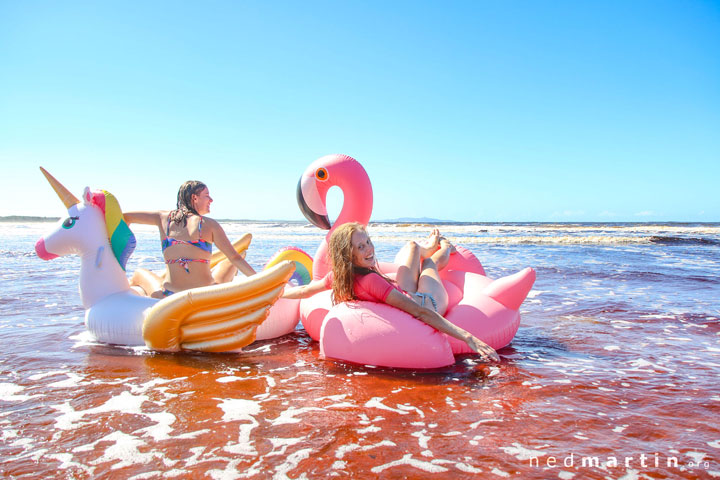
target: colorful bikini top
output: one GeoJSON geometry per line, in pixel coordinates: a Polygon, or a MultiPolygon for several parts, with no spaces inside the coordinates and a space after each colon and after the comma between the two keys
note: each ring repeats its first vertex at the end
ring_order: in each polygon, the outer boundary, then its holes
{"type": "MultiPolygon", "coordinates": [[[[162,241],[162,250],[165,251],[168,247],[179,244],[192,245],[212,254],[212,243],[201,239],[194,241],[187,241],[174,238],[169,236],[170,218],[169,216],[166,231],[166,237],[162,241]]],[[[177,259],[166,260],[165,264],[180,264],[189,274],[189,262],[209,263],[208,259],[177,258],[177,259]]],[[[201,215],[198,230],[201,237],[202,235],[202,226],[203,218],[201,215]]]]}

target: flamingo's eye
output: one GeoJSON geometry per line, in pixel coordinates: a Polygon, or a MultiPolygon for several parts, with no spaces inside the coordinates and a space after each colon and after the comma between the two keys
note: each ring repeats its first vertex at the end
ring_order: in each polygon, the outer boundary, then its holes
{"type": "Polygon", "coordinates": [[[76,217],[70,217],[65,220],[62,225],[63,229],[68,229],[72,228],[75,224],[79,217],[75,216],[76,217]]]}
{"type": "Polygon", "coordinates": [[[320,181],[326,181],[328,178],[328,173],[326,169],[321,167],[316,170],[315,175],[316,179],[320,181]]]}

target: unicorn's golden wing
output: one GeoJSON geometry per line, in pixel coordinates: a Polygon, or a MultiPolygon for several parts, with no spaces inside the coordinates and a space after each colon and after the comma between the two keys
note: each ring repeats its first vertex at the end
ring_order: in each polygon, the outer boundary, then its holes
{"type": "Polygon", "coordinates": [[[161,300],[150,309],[143,323],[143,336],[148,347],[156,350],[167,351],[192,350],[197,351],[218,352],[236,350],[255,341],[256,329],[266,319],[270,308],[279,297],[295,269],[293,262],[284,261],[269,269],[239,281],[192,289],[180,292],[161,300]]]}
{"type": "MultiPolygon", "coordinates": [[[[252,238],[252,234],[246,233],[232,244],[235,250],[244,257],[247,250],[251,242],[252,238]]],[[[215,267],[219,263],[226,260],[226,256],[220,251],[217,251],[213,253],[209,263],[211,268],[215,267]]]]}

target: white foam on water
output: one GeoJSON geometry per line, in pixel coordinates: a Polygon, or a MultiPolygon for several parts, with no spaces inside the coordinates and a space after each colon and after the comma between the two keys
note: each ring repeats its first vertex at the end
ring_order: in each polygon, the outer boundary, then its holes
{"type": "Polygon", "coordinates": [[[314,371],[299,371],[292,377],[280,380],[281,383],[287,383],[295,381],[296,379],[302,375],[311,376],[323,376],[324,374],[320,372],[314,371]]]}
{"type": "Polygon", "coordinates": [[[23,401],[37,397],[41,397],[43,395],[17,395],[21,392],[26,388],[16,384],[10,383],[0,383],[0,400],[8,402],[18,402],[23,401]]]}
{"type": "Polygon", "coordinates": [[[77,334],[69,337],[70,340],[74,340],[77,342],[70,347],[73,349],[88,346],[102,345],[88,330],[84,330],[77,334]]]}
{"type": "Polygon", "coordinates": [[[311,447],[306,449],[302,449],[294,452],[288,456],[283,464],[279,465],[275,468],[276,474],[273,478],[278,479],[276,478],[283,479],[288,478],[286,473],[296,468],[299,463],[303,460],[309,458],[312,451],[311,447]]]}
{"type": "Polygon", "coordinates": [[[193,439],[201,435],[211,432],[211,430],[209,429],[204,429],[192,432],[188,432],[172,437],[172,438],[177,440],[182,439],[193,439]]]}
{"type": "Polygon", "coordinates": [[[221,399],[217,398],[216,400],[221,400],[219,407],[223,410],[224,414],[222,420],[228,422],[242,420],[249,420],[254,421],[254,415],[258,415],[262,408],[259,403],[255,401],[244,399],[221,399]]]}
{"type": "Polygon", "coordinates": [[[700,464],[707,455],[707,454],[703,452],[690,451],[685,453],[685,455],[691,458],[693,462],[696,465],[700,464]]]}
{"type": "Polygon", "coordinates": [[[56,454],[47,454],[46,457],[59,461],[61,464],[55,467],[64,470],[71,468],[82,470],[86,475],[92,476],[95,469],[94,467],[89,467],[81,463],[73,461],[73,455],[69,453],[60,453],[56,454]]]}
{"type": "Polygon", "coordinates": [[[519,442],[515,442],[508,447],[500,447],[500,451],[501,450],[508,454],[513,456],[519,460],[524,461],[539,457],[546,455],[546,452],[535,450],[529,449],[523,446],[519,442]]]}
{"type": "Polygon", "coordinates": [[[284,456],[286,451],[288,447],[293,446],[303,441],[303,438],[269,438],[270,441],[273,447],[273,450],[265,455],[263,456],[266,457],[275,456],[279,455],[284,456]]]}
{"type": "Polygon", "coordinates": [[[428,431],[424,429],[420,431],[411,433],[411,436],[419,438],[418,439],[418,443],[420,447],[420,448],[427,449],[429,448],[428,443],[432,438],[431,436],[428,436],[424,434],[428,431]]]}
{"type": "Polygon", "coordinates": [[[459,470],[466,473],[482,473],[483,471],[482,469],[472,466],[466,463],[461,462],[457,462],[459,463],[456,463],[455,467],[459,470]]]}
{"type": "Polygon", "coordinates": [[[16,438],[17,438],[19,434],[17,430],[5,429],[4,427],[0,432],[0,441],[5,442],[11,439],[16,438]]]}
{"type": "Polygon", "coordinates": [[[635,368],[627,369],[627,371],[635,371],[648,373],[652,373],[654,370],[643,370],[644,367],[651,367],[652,369],[659,370],[666,372],[672,372],[676,371],[653,363],[640,358],[641,359],[634,360],[627,363],[635,368]]]}
{"type": "Polygon", "coordinates": [[[155,413],[145,413],[144,415],[157,424],[137,430],[137,432],[147,432],[146,436],[152,437],[156,441],[164,440],[171,438],[170,433],[174,430],[171,426],[176,420],[176,416],[168,412],[159,412],[155,413]]]}
{"type": "Polygon", "coordinates": [[[707,442],[707,444],[713,448],[717,448],[720,449],[720,439],[712,442],[707,442]]]}
{"type": "Polygon", "coordinates": [[[56,418],[55,427],[62,430],[70,430],[76,428],[78,423],[87,415],[115,412],[141,415],[145,415],[141,410],[141,406],[144,402],[148,401],[148,397],[144,395],[135,396],[125,390],[118,395],[112,397],[103,404],[97,407],[84,410],[76,411],[70,404],[69,400],[62,404],[50,406],[62,414],[56,418]]]}
{"type": "Polygon", "coordinates": [[[388,440],[384,440],[376,444],[362,446],[358,444],[349,444],[338,447],[335,453],[335,457],[340,460],[348,453],[354,451],[358,451],[365,452],[376,448],[387,447],[394,447],[398,446],[393,442],[388,440]]]}
{"type": "Polygon", "coordinates": [[[375,433],[380,431],[383,429],[379,427],[372,425],[355,431],[360,434],[375,433]]]}
{"type": "Polygon", "coordinates": [[[213,479],[220,480],[234,480],[240,478],[246,477],[255,472],[249,471],[245,471],[245,475],[241,475],[239,472],[238,466],[242,460],[233,460],[227,463],[223,470],[217,469],[209,470],[205,472],[205,476],[209,476],[213,479]]]}
{"type": "Polygon", "coordinates": [[[365,408],[376,408],[391,411],[403,415],[409,414],[409,412],[405,410],[399,409],[395,409],[383,404],[382,401],[385,397],[374,397],[365,404],[365,408]]]}
{"type": "Polygon", "coordinates": [[[51,371],[32,375],[28,378],[31,380],[35,381],[40,380],[44,378],[59,375],[68,374],[69,372],[65,370],[54,370],[56,371],[51,371]]]}
{"type": "Polygon", "coordinates": [[[397,404],[397,407],[402,410],[409,411],[414,411],[418,413],[418,414],[421,418],[425,418],[425,416],[424,412],[417,407],[411,405],[403,404],[397,404]]]}
{"type": "Polygon", "coordinates": [[[559,478],[562,480],[568,480],[572,479],[575,475],[575,473],[564,471],[560,471],[558,474],[558,478],[559,478]]]}
{"type": "Polygon", "coordinates": [[[258,454],[250,439],[252,430],[258,426],[259,422],[255,419],[254,415],[258,415],[262,409],[259,403],[255,401],[244,399],[216,399],[221,401],[219,407],[223,410],[224,414],[222,420],[226,422],[239,421],[247,422],[240,425],[239,430],[237,443],[229,443],[222,449],[233,454],[252,456],[257,456],[258,454]]]}
{"type": "Polygon", "coordinates": [[[329,400],[335,402],[339,402],[347,397],[347,394],[339,394],[335,395],[331,395],[329,396],[319,397],[317,399],[318,401],[325,400],[329,400]]]}
{"type": "Polygon", "coordinates": [[[274,426],[286,424],[294,424],[299,423],[302,421],[300,418],[296,418],[296,415],[300,415],[308,412],[315,411],[324,412],[325,409],[317,407],[304,407],[298,408],[294,407],[290,407],[290,408],[280,413],[278,417],[273,420],[268,420],[270,424],[274,426]]]}
{"type": "Polygon", "coordinates": [[[397,466],[406,465],[414,467],[429,473],[443,473],[448,471],[447,468],[428,462],[415,459],[412,458],[412,454],[406,454],[401,459],[381,465],[371,468],[372,473],[379,473],[387,469],[397,466]]]}
{"type": "Polygon", "coordinates": [[[230,376],[226,376],[224,377],[220,377],[215,380],[219,383],[228,383],[238,381],[246,380],[249,378],[245,377],[230,376]]]}
{"type": "Polygon", "coordinates": [[[258,452],[253,445],[254,442],[250,440],[252,430],[258,426],[259,422],[252,418],[250,423],[244,423],[239,426],[238,439],[237,443],[229,443],[222,449],[225,451],[234,455],[257,456],[258,452]]]}
{"type": "MultiPolygon", "coordinates": [[[[115,470],[137,464],[145,464],[149,463],[156,458],[162,458],[162,453],[155,451],[145,453],[140,452],[138,448],[146,445],[146,443],[138,438],[119,431],[115,431],[99,440],[94,443],[93,450],[96,450],[99,443],[108,442],[114,442],[114,444],[106,448],[103,455],[89,463],[92,465],[97,465],[108,462],[116,462],[112,465],[111,469],[115,470]]],[[[169,461],[165,460],[166,465],[169,461]]]]}
{"type": "MultiPolygon", "coordinates": [[[[470,429],[474,429],[478,427],[480,425],[484,423],[499,422],[503,422],[503,419],[499,418],[490,418],[486,419],[483,419],[478,421],[471,424],[469,425],[470,429]]],[[[491,413],[493,412],[489,412],[487,413],[491,413]]]]}
{"type": "Polygon", "coordinates": [[[66,372],[65,374],[68,378],[64,380],[51,383],[52,384],[47,385],[52,388],[75,388],[81,385],[85,385],[89,383],[83,380],[85,379],[79,375],[78,375],[73,372],[66,372]]]}
{"type": "Polygon", "coordinates": [[[503,477],[505,478],[510,476],[510,474],[506,472],[502,471],[495,467],[491,472],[493,474],[497,476],[503,477]]]}
{"type": "Polygon", "coordinates": [[[614,345],[610,345],[603,347],[605,350],[612,351],[616,351],[622,349],[618,346],[614,345]]]}

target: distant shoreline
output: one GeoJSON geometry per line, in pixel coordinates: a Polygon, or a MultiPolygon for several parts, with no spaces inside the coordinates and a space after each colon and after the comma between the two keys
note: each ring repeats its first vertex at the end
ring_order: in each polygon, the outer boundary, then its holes
{"type": "MultiPolygon", "coordinates": [[[[720,224],[720,222],[714,221],[701,222],[695,221],[655,221],[637,222],[627,221],[609,222],[587,221],[462,221],[421,218],[399,218],[397,219],[371,220],[370,224],[422,225],[453,225],[457,226],[468,225],[562,225],[567,226],[572,225],[581,226],[604,225],[622,225],[626,226],[635,225],[710,225],[715,226],[720,224]]],[[[21,222],[52,223],[58,221],[61,217],[50,217],[32,216],[13,215],[9,216],[0,216],[0,223],[16,223],[21,222]]],[[[306,220],[293,220],[271,219],[266,220],[248,219],[233,219],[217,218],[217,222],[236,223],[275,223],[305,225],[310,225],[306,220]]]]}
{"type": "Polygon", "coordinates": [[[28,216],[14,216],[0,216],[0,222],[43,222],[47,223],[59,221],[60,217],[50,217],[28,216]]]}

